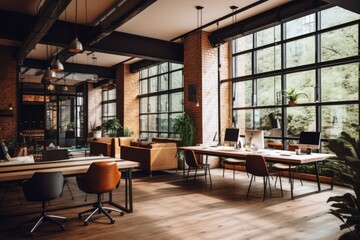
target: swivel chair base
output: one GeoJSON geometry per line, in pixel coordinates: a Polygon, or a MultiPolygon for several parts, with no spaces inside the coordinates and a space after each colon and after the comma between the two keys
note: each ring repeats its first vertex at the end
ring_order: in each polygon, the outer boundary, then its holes
{"type": "Polygon", "coordinates": [[[79,213],[78,215],[79,219],[82,219],[82,215],[85,213],[91,212],[89,216],[84,220],[84,224],[87,226],[92,216],[96,213],[100,214],[101,213],[102,213],[109,218],[111,224],[115,224],[115,220],[109,213],[113,211],[116,212],[120,213],[121,216],[125,215],[123,214],[125,213],[120,210],[114,208],[106,207],[105,207],[101,201],[101,195],[103,194],[98,194],[98,200],[97,202],[93,204],[93,208],[91,209],[89,209],[79,213]]]}

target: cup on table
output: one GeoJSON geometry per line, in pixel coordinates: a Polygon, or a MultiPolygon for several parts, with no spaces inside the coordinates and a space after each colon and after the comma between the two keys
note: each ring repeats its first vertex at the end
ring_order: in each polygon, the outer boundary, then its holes
{"type": "Polygon", "coordinates": [[[300,155],[301,153],[301,149],[299,148],[297,149],[295,149],[295,151],[296,155],[300,155]]]}

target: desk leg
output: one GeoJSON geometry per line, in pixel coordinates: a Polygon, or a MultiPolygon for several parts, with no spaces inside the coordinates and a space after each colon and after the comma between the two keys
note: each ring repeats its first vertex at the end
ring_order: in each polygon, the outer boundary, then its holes
{"type": "Polygon", "coordinates": [[[125,207],[120,205],[116,203],[112,200],[112,194],[110,191],[109,196],[109,204],[110,204],[126,212],[131,213],[133,212],[133,205],[132,186],[132,171],[131,169],[127,169],[125,173],[126,176],[125,181],[125,207]]]}
{"type": "Polygon", "coordinates": [[[289,172],[288,170],[290,184],[291,190],[291,199],[294,199],[293,191],[294,187],[294,184],[292,172],[291,165],[289,165],[289,172]]]}
{"type": "Polygon", "coordinates": [[[316,177],[318,188],[319,193],[321,190],[320,178],[319,175],[318,166],[317,162],[314,162],[316,177]]]}

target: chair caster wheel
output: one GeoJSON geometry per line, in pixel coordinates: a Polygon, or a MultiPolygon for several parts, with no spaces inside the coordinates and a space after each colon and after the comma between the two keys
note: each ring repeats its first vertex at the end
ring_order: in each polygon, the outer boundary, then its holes
{"type": "Polygon", "coordinates": [[[110,213],[113,211],[109,210],[106,212],[110,213]]]}
{"type": "Polygon", "coordinates": [[[115,220],[111,220],[111,224],[114,224],[115,222],[115,220]]]}
{"type": "Polygon", "coordinates": [[[82,220],[80,219],[82,219],[82,215],[80,214],[78,214],[78,219],[82,220]]]}
{"type": "Polygon", "coordinates": [[[120,216],[124,216],[124,212],[122,212],[121,211],[120,216]]]}
{"type": "Polygon", "coordinates": [[[86,226],[90,223],[84,221],[84,225],[86,226]]]}

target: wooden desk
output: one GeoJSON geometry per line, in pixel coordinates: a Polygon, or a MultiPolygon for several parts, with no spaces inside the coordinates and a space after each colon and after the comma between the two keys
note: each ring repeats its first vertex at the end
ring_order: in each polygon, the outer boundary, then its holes
{"type": "Polygon", "coordinates": [[[138,167],[139,163],[131,161],[106,157],[86,157],[84,158],[75,158],[63,160],[30,163],[26,163],[14,165],[0,164],[0,182],[5,182],[25,180],[31,178],[35,172],[47,172],[60,171],[65,176],[71,176],[86,173],[89,167],[93,162],[109,161],[115,161],[117,164],[119,170],[125,172],[125,207],[113,202],[111,192],[109,195],[109,199],[108,203],[122,210],[130,213],[133,212],[132,183],[132,169],[138,167]]]}
{"type": "MultiPolygon", "coordinates": [[[[284,163],[285,164],[289,164],[289,174],[291,189],[291,199],[294,199],[293,190],[293,171],[291,171],[291,165],[298,165],[306,163],[313,163],[315,167],[315,170],[318,188],[317,192],[325,190],[331,190],[333,185],[328,189],[321,189],[320,179],[318,169],[318,162],[326,159],[334,155],[330,154],[314,153],[308,155],[306,154],[296,155],[294,151],[289,151],[269,149],[264,149],[253,152],[247,151],[243,149],[236,149],[232,147],[210,147],[193,146],[189,147],[181,147],[178,149],[185,150],[194,150],[195,154],[206,155],[206,162],[208,156],[213,156],[234,158],[243,159],[247,156],[245,155],[253,154],[262,155],[265,159],[267,161],[284,163]]],[[[185,162],[183,162],[183,169],[185,169],[185,162]]]]}

